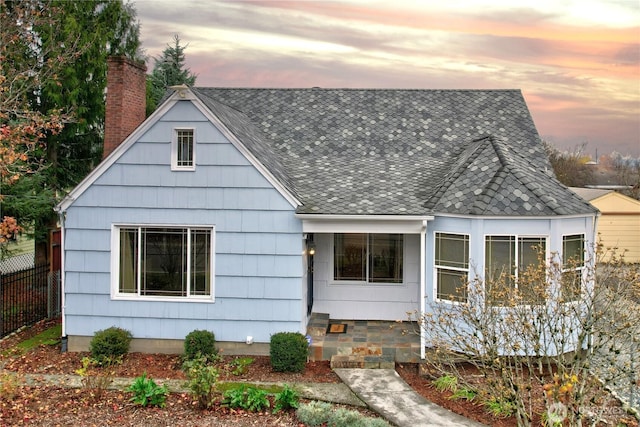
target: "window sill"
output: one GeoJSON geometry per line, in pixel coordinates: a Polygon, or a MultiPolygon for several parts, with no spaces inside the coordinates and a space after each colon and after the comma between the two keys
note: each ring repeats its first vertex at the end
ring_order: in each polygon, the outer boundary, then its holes
{"type": "Polygon", "coordinates": [[[386,282],[376,282],[354,281],[338,281],[334,280],[330,282],[330,286],[375,286],[373,287],[382,286],[386,286],[393,287],[404,286],[407,285],[403,282],[398,283],[386,282]]]}
{"type": "Polygon", "coordinates": [[[196,302],[201,303],[215,303],[215,297],[174,297],[152,296],[144,296],[121,294],[111,295],[111,300],[128,301],[142,301],[165,302],[185,302],[192,303],[196,302]]]}

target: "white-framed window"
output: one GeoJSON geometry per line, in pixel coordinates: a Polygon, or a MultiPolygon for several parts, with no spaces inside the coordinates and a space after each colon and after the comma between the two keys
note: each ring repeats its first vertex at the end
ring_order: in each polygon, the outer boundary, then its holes
{"type": "Polygon", "coordinates": [[[487,293],[487,302],[494,305],[501,305],[508,301],[516,289],[523,302],[533,304],[544,302],[544,294],[547,290],[539,288],[546,285],[546,270],[539,269],[541,262],[545,265],[547,242],[546,236],[493,235],[485,236],[485,289],[487,293]]]}
{"type": "Polygon", "coordinates": [[[214,226],[194,226],[118,225],[113,227],[112,260],[112,295],[116,298],[168,299],[167,300],[201,299],[213,300],[214,278],[214,226]]]}
{"type": "Polygon", "coordinates": [[[583,273],[585,266],[585,238],[584,234],[563,235],[562,255],[563,259],[561,287],[560,291],[562,299],[567,302],[579,300],[581,296],[583,279],[583,273]]]}
{"type": "Polygon", "coordinates": [[[195,130],[192,128],[175,128],[173,131],[171,150],[172,164],[172,170],[181,170],[190,171],[195,170],[195,130]]]}
{"type": "Polygon", "coordinates": [[[341,282],[390,283],[403,283],[403,234],[397,234],[336,233],[334,237],[334,281],[341,282]]]}
{"type": "Polygon", "coordinates": [[[466,291],[466,282],[469,275],[469,235],[435,232],[435,265],[436,277],[435,279],[436,299],[459,302],[466,302],[467,298],[466,291]]]}

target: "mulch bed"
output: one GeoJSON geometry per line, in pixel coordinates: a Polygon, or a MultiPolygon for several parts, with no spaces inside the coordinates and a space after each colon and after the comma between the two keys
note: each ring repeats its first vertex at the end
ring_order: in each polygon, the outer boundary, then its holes
{"type": "MultiPolygon", "coordinates": [[[[0,381],[0,426],[19,425],[48,426],[68,425],[135,426],[145,425],[162,426],[276,426],[301,426],[293,413],[257,413],[233,410],[219,405],[210,410],[199,410],[190,394],[172,393],[168,398],[166,408],[142,408],[129,402],[130,394],[122,391],[104,391],[101,396],[92,396],[87,390],[52,387],[10,387],[0,381]]],[[[16,354],[12,349],[19,342],[29,338],[56,324],[60,320],[49,320],[25,329],[0,341],[0,363],[4,363],[4,370],[20,373],[41,374],[74,374],[82,365],[82,359],[89,353],[61,353],[60,345],[43,345],[23,355],[16,354]]],[[[272,371],[269,358],[265,356],[256,356],[244,374],[234,375],[228,367],[234,356],[223,356],[220,381],[275,382],[284,383],[305,382],[338,383],[339,379],[331,369],[328,361],[308,362],[304,373],[281,373],[272,371]]],[[[514,418],[496,418],[487,413],[482,406],[471,402],[450,399],[451,393],[437,391],[428,379],[419,375],[417,364],[396,364],[396,371],[411,387],[428,400],[473,420],[496,427],[509,427],[517,425],[514,418]]],[[[131,353],[125,356],[123,363],[110,368],[116,377],[136,377],[145,373],[154,380],[171,379],[185,379],[179,355],[131,353]]],[[[630,417],[628,425],[637,426],[637,421],[630,417]]]]}

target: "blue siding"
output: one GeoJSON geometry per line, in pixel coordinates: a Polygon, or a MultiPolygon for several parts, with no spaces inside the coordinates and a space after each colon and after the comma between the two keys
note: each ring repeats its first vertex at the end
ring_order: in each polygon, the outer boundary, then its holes
{"type": "Polygon", "coordinates": [[[249,334],[258,342],[268,342],[271,334],[281,331],[303,331],[305,326],[302,303],[303,263],[301,255],[303,248],[301,223],[294,215],[294,209],[257,169],[189,102],[180,102],[147,131],[67,209],[65,224],[65,285],[66,334],[90,336],[97,330],[115,325],[128,329],[138,338],[181,339],[193,329],[208,329],[214,332],[218,340],[243,342],[249,334]],[[115,224],[142,224],[211,225],[215,227],[215,302],[180,302],[111,300],[111,227],[115,224]],[[171,140],[173,127],[194,127],[196,137],[196,171],[171,171],[171,140]]]}

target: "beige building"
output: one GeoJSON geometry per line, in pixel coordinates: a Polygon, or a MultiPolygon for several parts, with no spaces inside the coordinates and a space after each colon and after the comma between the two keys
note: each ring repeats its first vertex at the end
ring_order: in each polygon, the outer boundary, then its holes
{"type": "Polygon", "coordinates": [[[636,263],[640,262],[640,201],[631,198],[612,190],[571,187],[573,191],[597,208],[601,213],[597,228],[597,233],[606,255],[612,248],[617,248],[616,252],[620,254],[624,253],[624,261],[636,263]]]}

